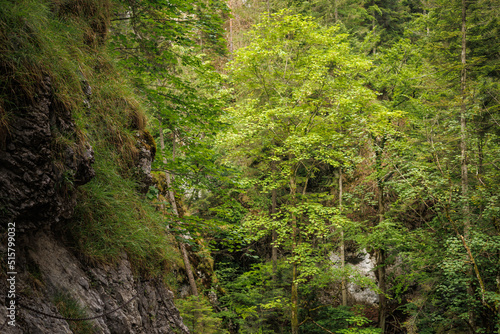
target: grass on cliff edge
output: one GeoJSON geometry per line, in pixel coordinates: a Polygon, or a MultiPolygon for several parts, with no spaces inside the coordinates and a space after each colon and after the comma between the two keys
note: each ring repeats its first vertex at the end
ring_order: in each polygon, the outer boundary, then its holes
{"type": "Polygon", "coordinates": [[[165,232],[164,218],[148,203],[137,194],[136,184],[133,180],[122,177],[113,162],[109,160],[108,152],[96,151],[96,176],[93,180],[79,190],[78,203],[70,232],[75,239],[80,250],[84,253],[85,257],[93,261],[109,263],[120,259],[123,252],[127,253],[133,267],[148,275],[157,276],[169,268],[182,266],[182,261],[177,249],[173,247],[176,243],[173,237],[165,232]]]}
{"type": "Polygon", "coordinates": [[[123,76],[117,70],[106,44],[106,38],[113,2],[108,0],[0,0],[0,7],[0,130],[8,132],[10,114],[26,112],[25,106],[37,98],[41,79],[50,77],[53,92],[51,107],[55,113],[70,113],[76,124],[76,133],[59,133],[57,127],[52,128],[54,139],[54,164],[63,164],[65,157],[64,151],[69,145],[76,151],[85,149],[85,142],[94,148],[96,161],[94,165],[96,176],[89,183],[74,190],[71,170],[67,174],[65,189],[76,191],[77,205],[74,218],[64,228],[74,241],[76,250],[90,261],[112,263],[120,258],[126,252],[135,270],[148,275],[160,275],[183,263],[172,238],[166,231],[163,219],[138,191],[135,169],[138,154],[137,134],[145,130],[146,119],[140,105],[123,76]],[[87,85],[91,87],[92,95],[85,94],[87,85]]]}
{"type": "Polygon", "coordinates": [[[145,131],[147,121],[139,99],[129,87],[126,77],[120,73],[104,46],[88,62],[94,65],[86,67],[86,79],[92,90],[92,94],[88,99],[88,104],[75,115],[76,122],[85,140],[91,144],[95,152],[95,164],[93,165],[96,175],[89,183],[78,188],[77,205],[70,232],[84,256],[92,261],[110,263],[118,261],[123,253],[127,254],[134,270],[148,276],[161,276],[175,268],[183,267],[182,258],[177,248],[174,237],[166,232],[165,219],[139,191],[137,165],[139,153],[138,144],[138,136],[145,131]]]}

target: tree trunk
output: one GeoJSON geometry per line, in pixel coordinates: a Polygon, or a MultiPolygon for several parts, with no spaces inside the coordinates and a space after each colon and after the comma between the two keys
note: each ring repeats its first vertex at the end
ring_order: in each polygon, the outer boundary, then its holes
{"type": "Polygon", "coordinates": [[[468,198],[468,179],[467,156],[467,150],[466,105],[466,31],[466,7],[465,0],[462,0],[462,44],[461,61],[462,65],[461,76],[461,102],[460,121],[461,129],[460,127],[461,139],[461,176],[463,208],[464,226],[464,235],[466,239],[469,237],[470,221],[470,216],[468,198]]]}
{"type": "Polygon", "coordinates": [[[298,309],[298,284],[296,283],[297,277],[297,264],[295,261],[293,264],[292,272],[293,282],[292,280],[291,299],[292,306],[291,309],[291,320],[292,334],[298,334],[299,332],[298,309]]]}
{"type": "MultiPolygon", "coordinates": [[[[376,25],[375,10],[373,10],[372,13],[373,17],[372,18],[372,31],[374,37],[375,35],[376,25]]],[[[376,45],[374,45],[372,51],[374,56],[376,53],[376,45]]],[[[373,1],[371,1],[373,7],[375,4],[375,2],[373,1]]]]}
{"type": "MultiPolygon", "coordinates": [[[[299,334],[298,308],[298,286],[297,282],[298,274],[297,262],[294,260],[292,267],[292,276],[291,299],[291,324],[292,334],[299,334]]],[[[292,213],[292,255],[295,255],[295,250],[297,246],[297,217],[292,213]]],[[[290,178],[290,193],[291,197],[292,205],[295,205],[296,188],[296,184],[295,175],[290,178]]]]}
{"type": "MultiPolygon", "coordinates": [[[[272,263],[272,272],[273,270],[272,279],[275,284],[276,283],[277,261],[277,245],[275,244],[277,240],[277,233],[276,229],[272,229],[272,253],[271,257],[272,263]]],[[[274,216],[276,214],[277,200],[277,190],[273,188],[272,193],[272,201],[271,214],[273,215],[273,219],[275,219],[274,216]]]]}
{"type": "MultiPolygon", "coordinates": [[[[378,287],[381,292],[379,295],[379,313],[378,318],[379,328],[382,328],[382,333],[385,333],[385,322],[387,310],[387,302],[385,294],[386,292],[386,281],[385,258],[385,250],[381,248],[376,251],[376,256],[378,279],[378,287]]],[[[384,204],[383,199],[384,191],[383,182],[381,179],[379,182],[378,207],[379,205],[379,224],[385,219],[383,217],[384,213],[384,204]]]]}
{"type": "MultiPolygon", "coordinates": [[[[179,242],[179,246],[182,254],[183,260],[191,289],[193,295],[198,297],[198,292],[188,255],[184,242],[179,242]]],[[[179,219],[179,213],[175,199],[175,194],[172,187],[172,178],[170,173],[166,169],[165,173],[167,184],[169,200],[172,206],[173,211],[175,216],[179,219]]],[[[159,120],[160,140],[160,144],[163,153],[165,148],[162,124],[159,120]]],[[[175,159],[175,145],[174,143],[173,150],[173,159],[175,159]]],[[[164,158],[162,162],[166,163],[166,158],[164,158]]],[[[175,133],[173,140],[175,142],[175,133]]]]}
{"type": "MultiPolygon", "coordinates": [[[[462,197],[462,213],[464,221],[464,236],[467,241],[470,236],[470,211],[468,197],[468,177],[467,154],[467,142],[466,95],[466,30],[466,0],[462,0],[461,31],[462,38],[461,61],[462,68],[461,69],[460,87],[461,95],[460,122],[460,130],[461,138],[460,142],[461,154],[461,175],[462,197]]],[[[469,311],[469,321],[471,329],[471,332],[475,332],[474,312],[472,308],[469,311]]],[[[474,290],[471,282],[469,285],[467,291],[472,300],[474,297],[474,290]]],[[[468,271],[468,276],[472,278],[473,274],[472,264],[468,271]]]]}
{"type": "MultiPolygon", "coordinates": [[[[385,333],[385,327],[387,312],[386,287],[386,275],[385,262],[386,256],[385,251],[382,247],[376,250],[376,259],[378,282],[378,288],[380,289],[379,298],[379,303],[378,326],[382,329],[382,333],[385,333]]],[[[385,209],[384,196],[384,185],[385,181],[382,175],[382,157],[385,145],[385,138],[377,138],[377,144],[378,148],[376,152],[376,169],[378,176],[377,184],[378,190],[378,219],[380,225],[384,220],[385,209]]]]}
{"type": "MultiPolygon", "coordinates": [[[[341,228],[341,246],[340,244],[341,266],[342,272],[344,272],[345,266],[345,253],[344,232],[342,226],[341,228]]],[[[342,201],[343,191],[342,174],[342,170],[343,169],[339,168],[339,208],[341,213],[342,211],[342,201]]],[[[346,280],[344,276],[343,275],[341,284],[342,292],[342,304],[343,306],[347,306],[347,295],[346,280]]]]}
{"type": "MultiPolygon", "coordinates": [[[[229,19],[229,51],[232,58],[232,54],[234,50],[233,43],[233,21],[232,14],[229,19]]],[[[233,7],[232,6],[232,0],[229,0],[228,5],[229,8],[232,12],[233,7]]]]}
{"type": "Polygon", "coordinates": [[[334,22],[337,23],[338,23],[338,0],[334,0],[334,22]]]}

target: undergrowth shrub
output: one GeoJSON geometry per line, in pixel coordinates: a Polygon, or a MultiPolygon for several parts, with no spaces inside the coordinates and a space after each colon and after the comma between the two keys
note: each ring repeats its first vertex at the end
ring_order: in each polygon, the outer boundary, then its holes
{"type": "Polygon", "coordinates": [[[203,296],[190,296],[185,299],[180,299],[176,300],[176,305],[180,312],[184,323],[189,329],[191,333],[204,334],[225,334],[230,333],[226,330],[221,328],[221,320],[214,312],[208,300],[203,296]]]}

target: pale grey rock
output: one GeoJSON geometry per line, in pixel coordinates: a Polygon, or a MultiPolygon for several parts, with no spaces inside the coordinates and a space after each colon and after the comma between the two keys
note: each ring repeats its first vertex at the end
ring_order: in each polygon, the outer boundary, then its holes
{"type": "MultiPolygon", "coordinates": [[[[59,241],[49,232],[42,230],[26,236],[19,241],[21,245],[26,245],[18,254],[19,264],[17,284],[20,300],[23,304],[46,313],[60,316],[53,300],[58,293],[66,293],[86,310],[89,317],[112,311],[132,299],[129,303],[114,312],[90,321],[98,334],[145,334],[174,333],[188,334],[189,330],[183,323],[180,315],[173,302],[173,294],[160,282],[147,281],[142,282],[133,275],[128,258],[124,255],[117,265],[101,265],[90,267],[84,265],[59,241]],[[28,262],[39,270],[43,286],[33,289],[27,266],[28,262]]],[[[68,322],[64,320],[54,319],[20,308],[16,319],[17,327],[6,326],[1,333],[38,333],[42,334],[71,333],[68,322]]],[[[0,326],[5,319],[5,300],[1,299],[0,304],[0,326]]],[[[0,294],[6,296],[6,287],[1,285],[0,294]]]]}
{"type": "MultiPolygon", "coordinates": [[[[376,261],[364,250],[362,250],[355,254],[348,254],[346,257],[346,264],[351,266],[362,276],[370,278],[373,282],[377,281],[374,271],[376,266],[376,261]]],[[[348,298],[351,304],[362,303],[372,305],[378,304],[379,300],[379,296],[374,290],[369,287],[363,287],[351,282],[350,281],[347,285],[348,298]]],[[[336,254],[331,254],[329,259],[333,262],[335,266],[340,267],[340,257],[336,254]]]]}
{"type": "Polygon", "coordinates": [[[137,140],[136,145],[137,145],[139,152],[136,167],[136,169],[140,183],[140,190],[142,193],[146,193],[153,182],[153,179],[151,174],[152,164],[154,158],[153,153],[150,147],[146,143],[143,137],[145,134],[138,133],[136,134],[137,140]]]}

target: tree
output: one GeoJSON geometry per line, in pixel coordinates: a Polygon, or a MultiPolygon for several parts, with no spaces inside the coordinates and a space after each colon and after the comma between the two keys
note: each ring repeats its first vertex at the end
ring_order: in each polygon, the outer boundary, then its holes
{"type": "MultiPolygon", "coordinates": [[[[490,293],[495,289],[491,276],[487,280],[479,262],[493,255],[476,247],[479,238],[490,239],[490,246],[496,245],[496,235],[490,222],[483,220],[483,205],[477,205],[484,198],[491,198],[489,192],[491,184],[482,182],[482,173],[476,172],[484,167],[483,153],[491,149],[486,138],[484,128],[495,107],[492,100],[482,100],[487,94],[482,89],[495,90],[492,86],[481,84],[497,74],[490,65],[498,62],[498,57],[486,51],[484,47],[497,39],[481,28],[487,26],[494,32],[496,24],[490,18],[494,11],[487,1],[480,6],[455,1],[451,3],[433,1],[425,3],[426,14],[414,20],[402,40],[387,49],[381,48],[376,60],[376,77],[371,82],[389,108],[398,108],[405,111],[405,116],[399,127],[401,140],[386,142],[389,165],[394,173],[385,185],[391,202],[387,208],[386,217],[400,221],[410,229],[411,238],[404,242],[411,243],[420,240],[425,247],[416,247],[408,255],[415,263],[415,272],[426,265],[432,274],[418,273],[421,282],[435,279],[435,290],[456,292],[439,301],[439,310],[429,306],[421,323],[424,329],[431,316],[435,317],[446,308],[447,318],[436,322],[435,330],[440,326],[454,327],[461,331],[471,331],[474,326],[491,331],[494,326],[483,319],[494,319],[490,312],[494,302],[485,303],[490,279],[490,293]],[[446,253],[435,252],[444,242],[460,248],[446,253]],[[456,266],[451,266],[452,260],[458,261],[456,266]],[[489,70],[483,71],[487,62],[489,70]],[[478,316],[487,312],[489,316],[478,316]],[[468,274],[463,270],[468,267],[468,274]]],[[[489,208],[498,206],[490,201],[489,208]]]]}
{"type": "Polygon", "coordinates": [[[298,286],[316,275],[319,269],[316,254],[315,240],[321,240],[328,235],[331,227],[340,224],[339,211],[329,205],[327,192],[310,192],[310,183],[317,182],[316,175],[327,167],[351,166],[356,160],[354,138],[364,138],[363,130],[358,126],[366,121],[366,114],[373,110],[374,94],[364,86],[360,76],[371,66],[368,62],[352,54],[346,40],[346,35],[338,34],[338,28],[322,28],[310,18],[282,12],[261,18],[262,22],[251,31],[252,44],[236,51],[230,69],[236,95],[238,99],[236,105],[228,110],[223,119],[233,125],[232,130],[222,136],[218,142],[228,151],[228,161],[247,161],[246,165],[263,166],[261,174],[248,177],[245,181],[248,186],[257,185],[267,195],[271,189],[280,189],[282,196],[281,204],[274,215],[255,207],[255,212],[246,219],[246,225],[259,238],[275,230],[277,235],[276,244],[287,249],[290,253],[288,260],[292,267],[291,306],[291,321],[292,333],[298,333],[299,321],[298,317],[299,303],[298,286]]]}

